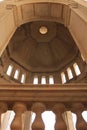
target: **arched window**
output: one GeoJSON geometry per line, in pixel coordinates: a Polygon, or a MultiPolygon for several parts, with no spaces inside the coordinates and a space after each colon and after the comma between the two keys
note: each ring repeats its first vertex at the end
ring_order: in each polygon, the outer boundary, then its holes
{"type": "Polygon", "coordinates": [[[26,75],[24,74],[22,74],[21,79],[21,83],[25,83],[25,81],[26,75]]]}
{"type": "Polygon", "coordinates": [[[70,67],[67,68],[68,78],[70,79],[74,78],[73,77],[72,71],[70,67]]]}
{"type": "Polygon", "coordinates": [[[66,79],[64,71],[63,73],[62,71],[61,76],[62,84],[66,83],[66,79]]]}
{"type": "Polygon", "coordinates": [[[49,78],[49,84],[54,84],[54,79],[52,75],[50,75],[49,78]]]}
{"type": "Polygon", "coordinates": [[[33,84],[38,84],[38,76],[34,76],[33,84]]]}
{"type": "Polygon", "coordinates": [[[13,66],[11,65],[9,65],[6,73],[8,76],[12,76],[11,75],[13,69],[13,66]]]}
{"type": "Polygon", "coordinates": [[[46,77],[44,76],[42,76],[41,80],[41,84],[46,84],[46,77]]]}
{"type": "Polygon", "coordinates": [[[19,75],[19,70],[16,70],[14,74],[14,79],[18,79],[19,75]]]}
{"type": "Polygon", "coordinates": [[[76,64],[78,63],[74,63],[73,65],[75,72],[77,76],[81,74],[81,72],[78,65],[76,64]]]}

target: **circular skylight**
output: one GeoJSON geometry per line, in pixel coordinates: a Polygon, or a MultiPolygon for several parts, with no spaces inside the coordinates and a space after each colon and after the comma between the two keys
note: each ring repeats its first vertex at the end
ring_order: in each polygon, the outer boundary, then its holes
{"type": "Polygon", "coordinates": [[[48,31],[47,27],[46,26],[42,26],[39,28],[39,32],[42,34],[46,34],[48,31]]]}

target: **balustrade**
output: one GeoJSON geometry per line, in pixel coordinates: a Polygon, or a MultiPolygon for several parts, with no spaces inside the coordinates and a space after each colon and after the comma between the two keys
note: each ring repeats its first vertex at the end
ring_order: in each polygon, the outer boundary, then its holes
{"type": "MultiPolygon", "coordinates": [[[[54,88],[49,86],[45,87],[43,85],[38,86],[40,87],[35,87],[30,85],[30,88],[26,86],[25,87],[25,88],[21,86],[21,89],[19,86],[13,87],[15,86],[9,87],[8,88],[8,92],[6,86],[5,86],[3,90],[3,87],[0,87],[0,115],[3,113],[4,113],[8,110],[12,110],[16,113],[15,114],[14,118],[10,126],[11,130],[24,130],[23,127],[24,120],[22,120],[22,115],[27,111],[31,111],[35,113],[36,115],[34,120],[31,126],[31,130],[45,130],[45,125],[42,118],[42,113],[45,111],[53,111],[53,112],[55,115],[55,121],[54,130],[70,130],[68,127],[68,125],[63,117],[63,113],[67,112],[65,111],[70,111],[75,113],[77,115],[76,130],[87,130],[87,124],[83,118],[82,116],[82,112],[87,109],[86,101],[87,103],[87,89],[85,85],[83,87],[81,86],[76,86],[80,88],[75,88],[72,86],[70,89],[68,85],[62,86],[64,88],[56,88],[59,86],[54,85],[53,84],[54,88]],[[42,89],[41,87],[42,86],[42,89]]],[[[0,116],[0,120],[1,120],[1,116],[0,116]]],[[[2,130],[1,128],[0,130],[2,130]]]]}
{"type": "MultiPolygon", "coordinates": [[[[63,103],[58,103],[56,104],[51,108],[49,109],[52,110],[54,112],[56,116],[56,120],[54,128],[56,130],[69,130],[66,123],[65,122],[64,118],[63,117],[63,113],[69,109],[70,110],[75,113],[76,113],[77,117],[76,130],[87,130],[87,124],[83,118],[82,115],[83,110],[84,112],[84,108],[83,104],[79,103],[75,103],[71,106],[73,107],[70,107],[71,109],[68,108],[67,110],[65,106],[63,103]]],[[[46,107],[45,103],[44,103],[37,102],[33,104],[29,110],[30,112],[30,110],[36,113],[35,119],[34,120],[31,126],[31,130],[45,130],[45,125],[43,121],[42,116],[41,116],[43,112],[47,110],[46,107]]],[[[14,104],[13,109],[15,113],[15,115],[10,127],[11,129],[12,130],[23,130],[22,114],[26,111],[27,111],[27,104],[21,103],[22,102],[18,102],[14,104]]],[[[0,103],[0,113],[2,113],[6,112],[7,109],[7,105],[3,102],[4,103],[0,103]]]]}

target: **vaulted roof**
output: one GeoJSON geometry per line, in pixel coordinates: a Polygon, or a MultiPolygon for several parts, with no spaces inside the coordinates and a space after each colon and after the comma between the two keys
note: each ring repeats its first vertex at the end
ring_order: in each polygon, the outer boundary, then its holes
{"type": "Polygon", "coordinates": [[[22,66],[27,69],[33,72],[43,72],[56,71],[60,69],[69,63],[76,57],[78,50],[67,28],[62,24],[54,22],[48,21],[33,21],[20,26],[16,31],[8,46],[8,50],[10,58],[15,61],[22,66]],[[45,31],[47,32],[44,32],[45,31]]]}

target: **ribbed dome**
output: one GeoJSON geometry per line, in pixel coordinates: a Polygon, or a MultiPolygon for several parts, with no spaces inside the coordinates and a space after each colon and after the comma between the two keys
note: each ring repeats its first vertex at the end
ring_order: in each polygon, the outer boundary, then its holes
{"type": "MultiPolygon", "coordinates": [[[[20,26],[16,31],[8,46],[8,50],[10,55],[11,60],[12,59],[25,68],[33,72],[44,72],[55,71],[61,69],[61,67],[63,67],[75,58],[78,49],[77,48],[67,28],[64,27],[64,25],[54,22],[44,21],[35,21],[33,22],[27,23],[23,25],[20,26]],[[40,32],[41,26],[42,28],[44,27],[47,32],[43,34],[40,32]]],[[[43,30],[44,32],[44,29],[43,30]]]]}

